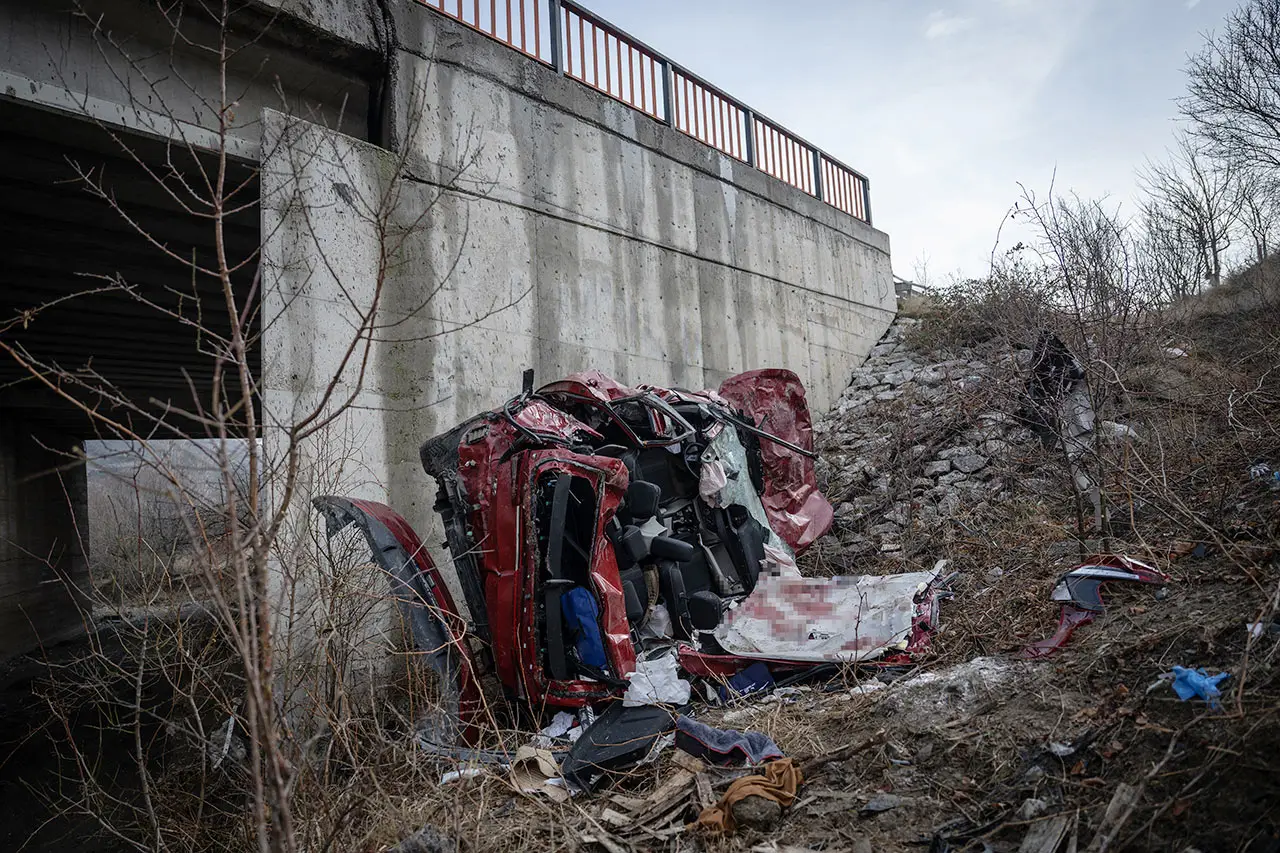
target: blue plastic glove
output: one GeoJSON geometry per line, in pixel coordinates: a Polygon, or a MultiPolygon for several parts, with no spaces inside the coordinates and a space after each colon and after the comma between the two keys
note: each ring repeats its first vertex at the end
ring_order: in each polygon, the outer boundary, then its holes
{"type": "Polygon", "coordinates": [[[1217,700],[1221,693],[1217,685],[1231,675],[1224,671],[1210,677],[1203,669],[1190,669],[1174,665],[1172,669],[1173,681],[1171,686],[1180,699],[1185,702],[1195,695],[1206,701],[1211,709],[1218,710],[1220,706],[1217,700]]]}

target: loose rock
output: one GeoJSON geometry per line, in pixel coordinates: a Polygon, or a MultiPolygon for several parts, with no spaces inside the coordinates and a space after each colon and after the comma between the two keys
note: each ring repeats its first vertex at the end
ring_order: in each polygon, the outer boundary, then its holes
{"type": "Polygon", "coordinates": [[[758,796],[748,796],[732,804],[733,817],[737,825],[746,828],[760,830],[767,830],[774,826],[781,820],[783,809],[781,804],[775,800],[758,796]]]}
{"type": "Polygon", "coordinates": [[[959,471],[969,474],[975,473],[980,470],[986,467],[988,461],[986,457],[975,454],[971,455],[960,456],[952,459],[950,463],[959,471]]]}
{"type": "Polygon", "coordinates": [[[861,810],[861,814],[866,815],[872,815],[897,808],[902,802],[902,797],[888,793],[882,793],[874,796],[861,810]]]}

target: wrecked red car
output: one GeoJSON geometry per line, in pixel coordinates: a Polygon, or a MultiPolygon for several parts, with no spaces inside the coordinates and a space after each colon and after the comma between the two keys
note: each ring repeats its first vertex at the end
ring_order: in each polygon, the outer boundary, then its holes
{"type": "Polygon", "coordinates": [[[813,643],[816,630],[788,610],[793,603],[831,617],[832,597],[856,592],[857,578],[813,592],[795,570],[793,557],[829,530],[833,510],[815,485],[810,414],[798,376],[773,368],[732,377],[715,393],[621,384],[597,371],[575,374],[535,390],[528,372],[523,393],[422,445],[422,465],[438,484],[436,504],[469,614],[461,616],[409,525],[381,505],[335,498],[318,499],[333,531],[355,521],[392,580],[417,642],[457,694],[451,701],[465,723],[479,700],[475,674],[492,672],[505,690],[532,709],[581,707],[621,695],[645,648],[677,644],[680,664],[689,675],[733,675],[754,660],[795,667],[821,660],[856,660],[875,636],[896,636],[907,650],[936,619],[936,601],[913,576],[902,575],[905,605],[886,608],[855,643],[836,636],[810,658],[788,646],[787,632],[801,621],[799,643],[813,643]],[[737,634],[724,632],[736,608],[744,614],[737,634]],[[737,608],[760,587],[751,607],[737,608]]]}

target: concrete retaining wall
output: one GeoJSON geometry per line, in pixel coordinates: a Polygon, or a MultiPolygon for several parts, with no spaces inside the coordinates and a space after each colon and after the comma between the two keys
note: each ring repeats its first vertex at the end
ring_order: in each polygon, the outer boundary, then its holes
{"type": "MultiPolygon", "coordinates": [[[[263,178],[267,332],[263,355],[267,409],[285,421],[321,398],[355,324],[358,308],[378,299],[386,327],[377,331],[354,411],[334,423],[335,436],[311,467],[337,489],[391,503],[432,540],[434,488],[419,466],[416,449],[424,439],[518,392],[521,370],[533,366],[541,382],[575,370],[598,367],[626,382],[656,382],[702,389],[746,369],[782,365],[802,375],[816,409],[825,409],[895,315],[887,235],[427,9],[400,5],[395,29],[400,43],[392,122],[399,156],[278,115],[268,115],[267,132],[290,138],[263,143],[274,154],[263,178]]],[[[357,391],[355,366],[350,364],[341,390],[357,391]]]]}
{"type": "Polygon", "coordinates": [[[752,366],[784,365],[800,373],[818,406],[825,406],[847,381],[847,374],[888,325],[895,310],[887,236],[819,201],[430,10],[403,7],[396,29],[400,46],[395,119],[397,142],[413,154],[408,170],[427,182],[440,181],[439,169],[470,162],[463,188],[475,193],[469,206],[476,221],[470,235],[475,250],[511,246],[512,251],[490,252],[488,278],[533,284],[529,330],[537,340],[532,364],[544,378],[593,364],[632,382],[649,379],[703,387],[752,366]]]}

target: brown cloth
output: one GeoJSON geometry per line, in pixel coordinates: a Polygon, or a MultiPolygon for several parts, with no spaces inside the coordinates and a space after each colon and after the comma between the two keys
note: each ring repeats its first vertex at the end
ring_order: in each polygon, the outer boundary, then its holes
{"type": "Polygon", "coordinates": [[[703,810],[697,819],[697,827],[715,832],[730,833],[734,831],[735,825],[732,809],[733,804],[749,796],[758,796],[778,802],[783,808],[789,807],[795,800],[798,787],[803,781],[802,772],[791,758],[784,758],[765,765],[762,775],[745,776],[732,782],[717,804],[703,810]]]}

